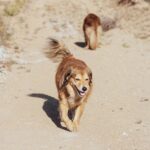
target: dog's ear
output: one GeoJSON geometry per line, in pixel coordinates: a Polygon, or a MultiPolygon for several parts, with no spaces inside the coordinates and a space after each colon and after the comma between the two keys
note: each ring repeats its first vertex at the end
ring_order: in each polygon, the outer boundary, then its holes
{"type": "Polygon", "coordinates": [[[72,70],[70,69],[68,69],[64,74],[62,77],[61,81],[58,83],[60,83],[59,87],[61,88],[65,86],[70,78],[72,73],[72,70]]]}
{"type": "Polygon", "coordinates": [[[89,80],[89,84],[92,84],[92,72],[89,68],[88,72],[89,80]]]}

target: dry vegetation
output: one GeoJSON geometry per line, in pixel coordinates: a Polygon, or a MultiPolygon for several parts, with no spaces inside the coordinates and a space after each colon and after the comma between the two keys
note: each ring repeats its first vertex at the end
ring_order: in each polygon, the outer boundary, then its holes
{"type": "Polygon", "coordinates": [[[6,25],[6,23],[8,19],[7,17],[10,16],[14,16],[18,14],[21,10],[27,1],[28,0],[14,0],[10,2],[6,1],[7,2],[0,2],[0,6],[4,6],[2,8],[4,9],[0,9],[0,14],[3,14],[0,17],[0,44],[6,45],[10,39],[10,35],[11,36],[8,32],[9,24],[7,23],[6,25]]]}
{"type": "Polygon", "coordinates": [[[2,19],[1,17],[0,20],[0,44],[6,45],[8,40],[9,40],[10,36],[7,32],[7,28],[3,20],[2,19]]]}
{"type": "Polygon", "coordinates": [[[28,0],[16,0],[12,2],[13,3],[8,4],[4,10],[6,15],[10,16],[14,16],[18,14],[27,1],[28,0]]]}
{"type": "Polygon", "coordinates": [[[12,67],[12,65],[16,64],[16,62],[12,60],[9,60],[5,61],[0,61],[0,70],[3,69],[8,70],[6,71],[11,71],[12,67]]]}

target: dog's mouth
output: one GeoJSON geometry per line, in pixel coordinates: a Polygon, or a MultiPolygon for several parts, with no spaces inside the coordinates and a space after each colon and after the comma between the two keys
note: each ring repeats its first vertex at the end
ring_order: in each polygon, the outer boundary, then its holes
{"type": "Polygon", "coordinates": [[[82,97],[84,96],[86,92],[85,91],[81,91],[74,85],[75,88],[79,96],[82,97]]]}

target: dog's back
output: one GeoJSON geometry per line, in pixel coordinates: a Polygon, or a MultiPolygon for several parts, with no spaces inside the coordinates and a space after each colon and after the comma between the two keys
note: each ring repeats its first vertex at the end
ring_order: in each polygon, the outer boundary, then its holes
{"type": "Polygon", "coordinates": [[[84,19],[83,28],[85,39],[86,44],[89,49],[96,49],[98,47],[100,35],[102,30],[101,27],[101,25],[100,18],[94,14],[88,14],[90,15],[86,15],[88,16],[84,19]]]}

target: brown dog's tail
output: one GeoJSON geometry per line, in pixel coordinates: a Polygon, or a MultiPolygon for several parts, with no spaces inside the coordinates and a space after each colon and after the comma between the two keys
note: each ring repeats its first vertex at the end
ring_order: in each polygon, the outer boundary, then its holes
{"type": "Polygon", "coordinates": [[[50,38],[49,44],[47,48],[46,49],[45,53],[47,57],[51,59],[55,62],[58,62],[64,59],[64,58],[72,55],[70,51],[69,52],[68,48],[65,47],[64,43],[58,41],[58,40],[50,38]]]}

